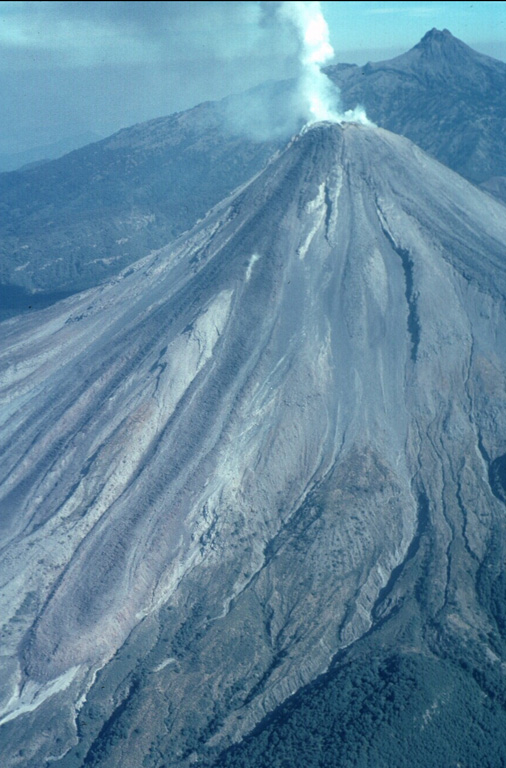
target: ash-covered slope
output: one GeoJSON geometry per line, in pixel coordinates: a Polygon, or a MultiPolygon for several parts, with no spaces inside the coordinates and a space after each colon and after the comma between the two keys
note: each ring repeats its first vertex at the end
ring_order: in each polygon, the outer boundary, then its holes
{"type": "MultiPolygon", "coordinates": [[[[340,88],[345,108],[353,108],[358,102],[364,105],[371,120],[389,130],[406,136],[439,160],[475,183],[480,184],[496,178],[506,177],[506,152],[504,138],[506,134],[506,63],[481,54],[456,38],[447,30],[431,29],[414,48],[394,59],[358,66],[326,68],[327,73],[340,88]]],[[[496,181],[487,188],[500,198],[505,199],[502,185],[496,181]]]]}
{"type": "MultiPolygon", "coordinates": [[[[374,647],[433,659],[454,649],[501,680],[504,649],[503,579],[506,430],[506,224],[503,207],[402,138],[376,128],[322,124],[295,138],[267,169],[176,244],[144,260],[109,283],[35,315],[4,322],[2,483],[3,709],[2,761],[5,766],[76,768],[80,766],[186,766],[198,759],[211,761],[293,693],[325,670],[340,651],[374,647]]],[[[476,707],[485,719],[490,693],[480,691],[476,707]]]]}

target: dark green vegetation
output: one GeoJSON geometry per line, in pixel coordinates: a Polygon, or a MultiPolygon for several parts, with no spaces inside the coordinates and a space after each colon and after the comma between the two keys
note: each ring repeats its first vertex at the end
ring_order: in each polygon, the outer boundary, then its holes
{"type": "MultiPolygon", "coordinates": [[[[476,573],[476,589],[480,605],[490,619],[489,629],[473,639],[464,632],[450,630],[446,618],[439,614],[430,619],[433,585],[424,565],[424,553],[430,546],[431,531],[420,522],[419,535],[403,567],[392,575],[392,584],[380,594],[375,613],[380,616],[389,590],[407,578],[414,580],[414,589],[401,607],[393,611],[355,645],[338,654],[329,672],[299,691],[269,715],[240,743],[231,747],[209,763],[212,768],[443,768],[504,768],[506,764],[506,686],[502,659],[506,648],[506,539],[503,521],[499,520],[492,527],[487,555],[476,573]]],[[[490,464],[490,482],[499,498],[504,492],[504,459],[502,455],[490,464]]]]}
{"type": "MultiPolygon", "coordinates": [[[[171,699],[171,688],[178,685],[180,658],[192,656],[198,680],[205,673],[198,652],[203,627],[210,622],[198,600],[190,617],[181,624],[176,610],[167,608],[158,625],[150,620],[140,625],[109,666],[100,672],[78,719],[79,744],[55,764],[59,768],[113,768],[123,753],[139,755],[139,768],[167,768],[200,754],[199,765],[209,768],[442,768],[503,768],[506,764],[506,690],[501,664],[506,638],[506,594],[504,533],[499,525],[492,535],[489,551],[477,574],[477,594],[492,622],[488,634],[471,641],[435,618],[423,628],[420,621],[431,602],[431,582],[423,570],[423,557],[431,533],[422,520],[416,541],[404,567],[392,576],[395,582],[414,577],[415,584],[412,596],[354,645],[339,654],[329,672],[296,693],[261,722],[244,740],[222,752],[208,742],[231,710],[240,711],[250,698],[237,683],[227,690],[226,707],[206,695],[199,708],[187,714],[182,727],[171,699]],[[164,662],[173,682],[166,689],[153,685],[164,662]],[[152,718],[156,717],[159,725],[153,731],[152,718]],[[116,702],[111,709],[111,690],[116,702]],[[497,657],[485,647],[496,649],[497,657]]],[[[378,600],[377,614],[390,594],[386,588],[378,600]]]]}
{"type": "Polygon", "coordinates": [[[342,768],[440,768],[444,766],[479,766],[493,768],[506,765],[506,711],[497,694],[485,692],[470,672],[454,662],[442,660],[413,651],[384,657],[377,655],[345,663],[293,697],[240,744],[225,752],[214,764],[215,768],[342,768]]]}
{"type": "MultiPolygon", "coordinates": [[[[297,693],[265,719],[246,739],[217,756],[215,750],[204,746],[217,724],[211,721],[203,730],[198,722],[189,720],[182,736],[187,745],[180,757],[190,759],[194,749],[204,750],[206,768],[423,768],[460,767],[501,768],[506,765],[506,697],[500,670],[496,662],[475,658],[469,648],[455,646],[451,655],[436,656],[411,647],[399,652],[383,652],[372,649],[356,657],[344,655],[331,671],[297,693]]],[[[85,749],[86,739],[62,761],[56,763],[63,768],[99,767],[114,765],[121,746],[144,741],[144,727],[139,718],[139,709],[143,710],[143,688],[149,685],[149,674],[145,662],[137,667],[138,673],[128,676],[122,701],[85,749]]],[[[162,768],[173,764],[174,753],[169,734],[159,734],[144,753],[142,768],[162,768]]],[[[80,718],[81,736],[102,719],[104,713],[99,701],[99,691],[112,682],[100,679],[80,718]]],[[[168,728],[172,717],[168,706],[166,722],[168,728]]],[[[167,708],[167,703],[160,698],[158,705],[167,708]]]]}

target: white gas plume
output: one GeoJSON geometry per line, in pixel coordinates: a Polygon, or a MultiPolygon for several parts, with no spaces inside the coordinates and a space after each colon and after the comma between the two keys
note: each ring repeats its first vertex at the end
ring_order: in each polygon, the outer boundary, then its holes
{"type": "Polygon", "coordinates": [[[369,123],[363,108],[359,107],[342,113],[339,109],[340,101],[339,90],[322,70],[323,66],[334,58],[334,51],[329,39],[329,29],[322,12],[320,2],[288,0],[279,4],[278,15],[282,22],[288,22],[295,30],[299,40],[300,50],[299,54],[300,72],[298,80],[298,97],[307,123],[322,121],[331,121],[336,122],[349,121],[369,123]]]}
{"type": "Polygon", "coordinates": [[[284,140],[306,126],[319,121],[370,123],[363,108],[358,106],[350,110],[343,110],[339,90],[322,69],[334,58],[334,51],[329,40],[329,30],[319,2],[299,2],[290,0],[285,2],[263,2],[253,4],[258,12],[256,19],[256,36],[258,47],[265,52],[266,58],[274,56],[286,59],[288,79],[268,81],[223,100],[222,107],[225,120],[232,131],[252,138],[257,141],[284,140]]]}

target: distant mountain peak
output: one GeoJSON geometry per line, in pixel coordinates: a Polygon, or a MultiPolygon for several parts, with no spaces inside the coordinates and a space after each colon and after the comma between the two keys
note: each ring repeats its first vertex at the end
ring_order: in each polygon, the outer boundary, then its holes
{"type": "Polygon", "coordinates": [[[452,51],[459,51],[468,55],[474,55],[477,53],[459,39],[453,36],[448,29],[440,30],[433,28],[425,34],[417,45],[411,51],[424,51],[434,53],[448,53],[452,51]]]}
{"type": "Polygon", "coordinates": [[[457,40],[451,33],[448,29],[439,30],[434,27],[425,34],[421,40],[419,44],[432,42],[433,41],[443,42],[449,40],[457,41],[457,40]]]}
{"type": "Polygon", "coordinates": [[[504,149],[504,133],[506,129],[506,108],[504,97],[506,86],[506,63],[474,50],[448,30],[433,28],[427,32],[417,44],[405,53],[392,59],[369,63],[360,67],[344,69],[330,68],[326,70],[340,90],[344,110],[353,108],[358,104],[363,105],[369,118],[378,125],[406,136],[441,161],[475,183],[482,183],[497,176],[499,180],[490,187],[501,200],[504,194],[500,178],[506,178],[506,155],[504,149]]]}
{"type": "MultiPolygon", "coordinates": [[[[448,29],[439,30],[432,27],[413,48],[391,60],[369,63],[362,68],[364,73],[370,75],[383,70],[415,73],[430,81],[436,81],[443,84],[445,88],[449,77],[454,86],[457,82],[468,86],[470,78],[482,77],[485,71],[502,72],[504,68],[504,64],[498,60],[476,51],[460,40],[452,35],[448,29]]],[[[483,87],[480,81],[479,88],[483,87]]]]}
{"type": "Polygon", "coordinates": [[[464,62],[468,65],[482,65],[486,63],[490,64],[496,60],[476,51],[455,36],[447,29],[440,30],[432,27],[412,49],[397,59],[408,61],[420,56],[441,65],[444,60],[451,65],[464,62]]]}

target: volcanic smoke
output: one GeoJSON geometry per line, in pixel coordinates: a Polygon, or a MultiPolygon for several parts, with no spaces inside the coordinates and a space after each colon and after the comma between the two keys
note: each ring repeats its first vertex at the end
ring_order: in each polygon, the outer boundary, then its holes
{"type": "Polygon", "coordinates": [[[328,26],[322,12],[320,2],[308,1],[294,1],[290,0],[279,4],[278,15],[281,21],[290,23],[295,30],[300,44],[299,60],[301,68],[298,80],[298,94],[301,110],[308,124],[321,121],[341,122],[346,121],[370,124],[364,109],[358,105],[355,109],[344,112],[339,111],[340,99],[339,90],[320,68],[334,58],[334,50],[330,43],[328,26]]]}

